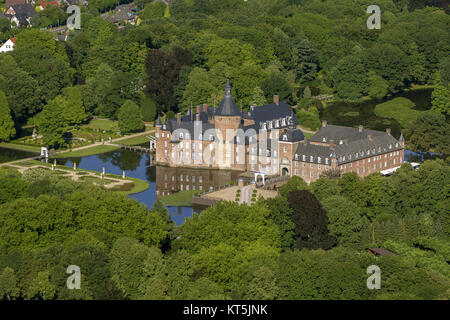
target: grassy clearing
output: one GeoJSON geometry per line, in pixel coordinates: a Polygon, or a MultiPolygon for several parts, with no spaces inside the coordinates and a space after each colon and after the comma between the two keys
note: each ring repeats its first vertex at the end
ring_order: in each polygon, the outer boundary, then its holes
{"type": "Polygon", "coordinates": [[[89,121],[89,124],[85,125],[85,127],[96,129],[103,131],[119,131],[118,127],[118,123],[119,122],[106,119],[97,119],[89,121]]]}
{"type": "Polygon", "coordinates": [[[410,127],[420,112],[416,110],[412,109],[415,105],[413,102],[406,98],[399,97],[396,98],[376,106],[374,111],[377,116],[388,118],[392,118],[398,121],[402,128],[410,127]]]}
{"type": "Polygon", "coordinates": [[[149,138],[148,140],[147,135],[141,135],[143,136],[139,136],[126,139],[117,141],[118,144],[127,145],[139,145],[145,143],[149,143],[149,138]]]}
{"type": "Polygon", "coordinates": [[[0,147],[2,147],[16,150],[20,150],[24,151],[40,153],[41,149],[39,146],[24,145],[20,144],[10,143],[0,143],[0,147]]]}
{"type": "Polygon", "coordinates": [[[61,158],[80,157],[94,155],[112,151],[119,149],[120,148],[116,146],[106,145],[99,145],[76,151],[72,151],[60,153],[53,157],[56,158],[61,158]]]}
{"type": "Polygon", "coordinates": [[[192,196],[201,192],[201,191],[197,190],[195,191],[180,191],[176,193],[169,195],[165,196],[161,196],[159,199],[162,203],[163,205],[168,206],[192,206],[192,196]]]}

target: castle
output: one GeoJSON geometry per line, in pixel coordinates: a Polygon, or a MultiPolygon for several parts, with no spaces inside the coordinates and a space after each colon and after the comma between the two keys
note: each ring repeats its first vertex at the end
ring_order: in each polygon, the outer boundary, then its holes
{"type": "Polygon", "coordinates": [[[384,132],[365,129],[361,126],[354,128],[331,125],[324,121],[319,131],[307,141],[301,130],[296,127],[298,123],[292,108],[275,95],[272,103],[261,107],[251,106],[250,111],[242,111],[236,106],[231,93],[231,85],[227,82],[224,97],[218,108],[202,105],[197,106],[195,112],[191,108],[186,115],[177,114],[175,119],[168,119],[164,124],[159,117],[156,123],[156,163],[172,167],[206,168],[258,172],[267,175],[296,175],[302,177],[308,183],[319,178],[322,173],[331,169],[339,170],[343,173],[354,171],[360,176],[398,167],[404,162],[404,140],[402,135],[398,141],[393,137],[389,129],[384,132]]]}

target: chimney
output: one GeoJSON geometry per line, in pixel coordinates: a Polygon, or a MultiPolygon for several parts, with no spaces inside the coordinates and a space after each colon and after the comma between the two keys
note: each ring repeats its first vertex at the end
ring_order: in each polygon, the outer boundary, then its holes
{"type": "Polygon", "coordinates": [[[347,138],[345,139],[344,140],[345,145],[348,145],[349,139],[347,138]]]}
{"type": "Polygon", "coordinates": [[[201,109],[201,107],[202,106],[198,105],[196,107],[196,114],[199,114],[201,109]]]}
{"type": "Polygon", "coordinates": [[[275,95],[274,94],[273,99],[274,105],[275,103],[278,107],[279,103],[279,95],[275,95]]]}
{"type": "Polygon", "coordinates": [[[252,104],[250,107],[251,110],[253,111],[256,106],[257,105],[252,104]]]}
{"type": "Polygon", "coordinates": [[[330,140],[330,149],[333,150],[335,149],[336,145],[334,140],[330,140]]]}
{"type": "Polygon", "coordinates": [[[196,121],[200,121],[200,113],[196,113],[196,121]]]}
{"type": "Polygon", "coordinates": [[[322,127],[326,127],[327,125],[327,120],[323,120],[322,123],[322,127]]]}
{"type": "Polygon", "coordinates": [[[205,114],[208,110],[208,104],[203,104],[203,112],[205,112],[205,114]]]}
{"type": "Polygon", "coordinates": [[[181,124],[181,113],[177,113],[176,116],[178,125],[179,124],[181,124]]]}
{"type": "Polygon", "coordinates": [[[359,125],[359,132],[362,132],[363,130],[363,125],[359,125]]]}
{"type": "Polygon", "coordinates": [[[388,128],[387,127],[386,132],[388,135],[391,135],[391,130],[392,129],[388,128]]]}
{"type": "Polygon", "coordinates": [[[372,136],[373,135],[369,134],[367,136],[370,141],[372,140],[372,136]]]}

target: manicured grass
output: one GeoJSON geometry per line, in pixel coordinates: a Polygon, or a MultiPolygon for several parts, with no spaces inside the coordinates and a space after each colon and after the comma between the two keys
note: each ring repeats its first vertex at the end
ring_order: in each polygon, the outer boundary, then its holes
{"type": "Polygon", "coordinates": [[[197,190],[195,191],[180,191],[171,195],[163,196],[162,195],[159,199],[163,205],[168,206],[192,206],[192,196],[201,192],[201,191],[197,190]]]}
{"type": "Polygon", "coordinates": [[[399,97],[396,98],[376,106],[374,111],[377,116],[388,118],[392,118],[398,121],[402,128],[410,127],[420,112],[416,110],[412,109],[415,105],[413,102],[406,98],[399,97]]]}
{"type": "Polygon", "coordinates": [[[8,148],[11,149],[27,151],[32,152],[40,153],[41,149],[39,146],[34,146],[26,145],[11,143],[0,143],[0,147],[8,148]]]}
{"type": "Polygon", "coordinates": [[[117,141],[117,144],[128,145],[139,145],[145,143],[149,143],[149,139],[146,136],[151,134],[149,133],[146,135],[145,135],[134,137],[127,139],[117,141]]]}
{"type": "Polygon", "coordinates": [[[118,127],[118,123],[119,122],[106,119],[97,119],[95,120],[91,120],[89,124],[85,125],[87,127],[95,129],[98,129],[102,131],[119,131],[118,127]]]}
{"type": "Polygon", "coordinates": [[[92,147],[76,151],[68,152],[64,152],[56,155],[54,158],[63,158],[76,157],[80,157],[94,155],[112,151],[119,149],[120,148],[116,146],[106,145],[98,145],[92,147]]]}
{"type": "MultiPolygon", "coordinates": [[[[130,190],[124,190],[119,187],[115,187],[108,189],[118,194],[129,195],[139,193],[147,190],[150,186],[148,182],[140,179],[129,177],[124,178],[134,184],[132,188],[127,187],[125,188],[130,190]]],[[[100,173],[96,171],[81,169],[77,169],[77,174],[80,175],[84,174],[88,172],[92,172],[98,175],[100,179],[100,173]]],[[[43,163],[37,160],[29,160],[30,163],[41,165],[45,167],[51,167],[52,163],[43,163]]],[[[73,170],[69,167],[61,165],[57,165],[56,168],[57,169],[73,170]]],[[[106,174],[105,177],[111,177],[115,178],[122,179],[122,176],[118,175],[110,174],[106,174]]]]}
{"type": "MultiPolygon", "coordinates": [[[[133,186],[130,190],[124,191],[115,191],[116,193],[125,195],[129,195],[139,193],[144,191],[148,189],[150,185],[149,184],[148,182],[140,179],[134,178],[126,178],[126,180],[129,180],[133,182],[133,186]]],[[[119,177],[121,176],[116,176],[119,177]]]]}

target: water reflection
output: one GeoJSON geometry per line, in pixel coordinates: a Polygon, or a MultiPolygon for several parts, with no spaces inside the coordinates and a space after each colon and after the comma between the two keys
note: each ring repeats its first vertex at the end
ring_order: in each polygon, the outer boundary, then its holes
{"type": "Polygon", "coordinates": [[[37,153],[24,151],[0,147],[0,163],[3,163],[16,160],[35,156],[40,154],[37,153]]]}
{"type": "MultiPolygon", "coordinates": [[[[173,168],[153,165],[153,160],[150,155],[128,150],[118,150],[97,155],[82,157],[56,159],[57,164],[72,167],[74,162],[77,163],[78,168],[101,172],[104,166],[106,173],[122,175],[122,170],[125,170],[127,176],[137,178],[148,181],[150,187],[143,192],[129,196],[130,198],[135,199],[144,204],[151,210],[157,198],[163,195],[168,195],[183,190],[208,190],[226,185],[236,180],[239,173],[229,171],[179,168],[173,168]]],[[[168,208],[174,222],[178,225],[184,222],[185,218],[192,216],[193,212],[201,212],[205,207],[197,206],[193,208],[189,207],[174,206],[168,208]]],[[[53,159],[49,161],[53,163],[53,159]]]]}
{"type": "MultiPolygon", "coordinates": [[[[387,127],[391,128],[392,135],[397,138],[400,136],[401,130],[399,123],[395,119],[378,117],[374,112],[376,105],[393,99],[394,97],[389,97],[381,100],[373,100],[356,103],[352,103],[336,102],[328,104],[326,108],[321,108],[320,113],[320,119],[327,120],[329,124],[356,127],[361,124],[366,128],[375,130],[384,131],[387,127]]],[[[429,109],[431,106],[431,96],[433,89],[420,89],[401,93],[395,96],[396,97],[404,97],[412,101],[415,105],[414,109],[423,111],[429,109]]]]}

